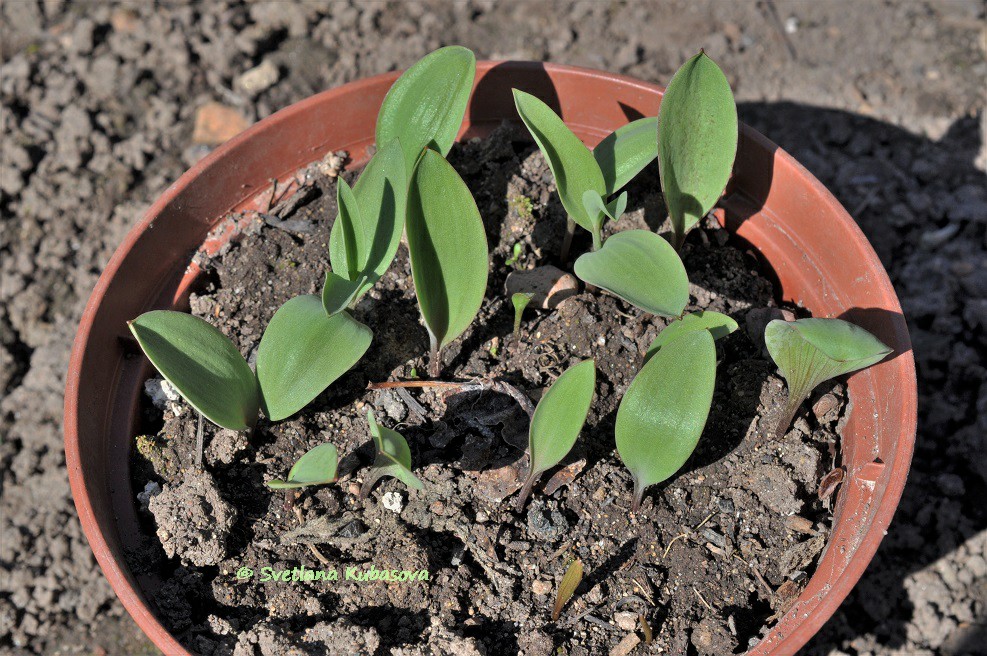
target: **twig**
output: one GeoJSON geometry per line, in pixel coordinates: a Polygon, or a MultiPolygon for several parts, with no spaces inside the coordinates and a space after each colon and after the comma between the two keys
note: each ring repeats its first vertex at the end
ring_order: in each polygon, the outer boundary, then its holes
{"type": "Polygon", "coordinates": [[[281,201],[274,207],[271,213],[279,218],[283,219],[295,212],[299,208],[311,200],[317,191],[314,185],[302,185],[298,189],[291,197],[281,201]]]}
{"type": "Polygon", "coordinates": [[[271,190],[271,194],[268,200],[267,206],[265,211],[269,213],[273,206],[277,192],[278,181],[275,177],[271,179],[272,186],[271,190]]]}
{"type": "Polygon", "coordinates": [[[798,57],[795,47],[786,31],[775,4],[773,0],[766,0],[766,5],[770,13],[774,23],[775,28],[785,44],[792,61],[796,61],[798,57]]]}
{"type": "MultiPolygon", "coordinates": [[[[296,517],[301,525],[304,525],[305,523],[301,508],[298,505],[294,504],[294,499],[298,497],[296,491],[294,498],[289,491],[289,501],[294,511],[296,517]]],[[[307,545],[309,549],[318,560],[324,565],[328,565],[330,562],[317,548],[314,544],[309,543],[307,545]]]]}
{"type": "Polygon", "coordinates": [[[397,395],[401,398],[409,409],[411,411],[418,415],[419,419],[424,419],[426,415],[426,410],[405,388],[397,388],[395,391],[397,395]]]}
{"type": "Polygon", "coordinates": [[[677,536],[670,541],[665,550],[662,557],[663,559],[666,558],[673,544],[679,539],[684,538],[688,536],[688,534],[684,533],[677,536]]]}
{"type": "Polygon", "coordinates": [[[714,611],[713,607],[708,603],[697,589],[693,587],[694,592],[702,603],[711,611],[714,611]]]}
{"type": "Polygon", "coordinates": [[[462,382],[434,381],[388,381],[368,384],[367,390],[376,390],[410,388],[434,388],[457,391],[461,393],[484,391],[492,391],[506,394],[512,397],[531,418],[534,413],[534,406],[529,398],[514,386],[502,380],[462,382]]]}
{"type": "Polygon", "coordinates": [[[714,515],[716,511],[712,512],[693,529],[693,530],[697,530],[707,523],[714,515]]]}

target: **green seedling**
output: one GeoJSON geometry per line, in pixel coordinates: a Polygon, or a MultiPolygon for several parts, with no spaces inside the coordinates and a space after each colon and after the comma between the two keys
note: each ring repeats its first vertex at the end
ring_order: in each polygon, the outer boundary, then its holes
{"type": "Polygon", "coordinates": [[[326,313],[331,315],[353,306],[384,274],[395,257],[404,230],[408,181],[401,144],[397,139],[393,139],[381,148],[370,160],[352,189],[342,178],[338,178],[337,189],[338,213],[330,234],[329,252],[332,271],[328,273],[323,289],[322,298],[326,313]]]}
{"type": "Polygon", "coordinates": [[[127,324],[147,357],[165,379],[169,381],[187,402],[210,421],[224,428],[240,431],[253,428],[257,420],[260,403],[259,387],[254,373],[234,344],[216,328],[202,319],[186,313],[160,310],[145,313],[127,324]]]}
{"type": "Polygon", "coordinates": [[[788,399],[775,430],[775,438],[783,438],[798,409],[814,388],[826,380],[871,366],[883,360],[892,350],[863,328],[839,319],[806,318],[790,322],[775,320],[768,323],[765,330],[765,342],[770,355],[788,384],[788,399]]]}
{"type": "Polygon", "coordinates": [[[619,406],[615,428],[618,454],[631,473],[634,481],[633,512],[638,510],[646,488],[670,478],[686,462],[694,450],[703,431],[711,406],[715,380],[716,355],[713,337],[707,329],[685,333],[661,347],[642,368],[630,385],[619,406]]]}
{"type": "Polygon", "coordinates": [[[329,317],[324,310],[322,299],[313,295],[302,295],[291,299],[279,308],[264,332],[257,353],[256,368],[264,412],[271,421],[279,421],[295,413],[310,402],[359,361],[369,347],[373,336],[370,329],[354,319],[345,310],[329,317]]]}
{"type": "Polygon", "coordinates": [[[562,609],[572,596],[581,582],[583,577],[583,564],[579,558],[575,558],[568,567],[559,586],[552,612],[552,620],[557,622],[561,614],[562,609]]]}
{"type": "Polygon", "coordinates": [[[398,479],[410,487],[419,490],[423,488],[422,482],[411,472],[411,458],[410,449],[405,438],[395,431],[379,425],[372,410],[368,410],[368,422],[377,450],[377,455],[372,469],[361,488],[360,496],[365,499],[375,484],[383,477],[390,476],[398,479]]]}
{"type": "Polygon", "coordinates": [[[399,139],[404,152],[406,177],[410,177],[425,148],[447,155],[455,140],[463,120],[475,77],[476,61],[473,52],[459,45],[441,48],[427,55],[402,74],[387,93],[378,115],[376,126],[376,143],[380,145],[399,139]]]}
{"type": "Polygon", "coordinates": [[[533,293],[526,293],[520,292],[512,295],[511,299],[514,309],[514,326],[513,331],[515,335],[519,333],[523,312],[529,304],[534,295],[533,293]]]}
{"type": "Polygon", "coordinates": [[[290,489],[332,483],[337,480],[338,455],[336,447],[330,443],[324,443],[313,448],[300,457],[290,470],[287,480],[274,479],[266,483],[271,489],[290,489]]]}
{"type": "Polygon", "coordinates": [[[707,329],[715,340],[729,335],[738,328],[738,323],[728,316],[714,311],[699,311],[688,314],[672,322],[663,329],[650,345],[645,356],[644,361],[645,365],[661,347],[682,335],[688,332],[707,329]]]}
{"type": "Polygon", "coordinates": [[[520,242],[514,244],[511,257],[505,261],[505,265],[512,266],[517,263],[523,251],[523,248],[520,242]]]}
{"type": "Polygon", "coordinates": [[[486,288],[488,269],[488,249],[483,223],[475,202],[466,185],[452,166],[437,152],[427,149],[415,171],[410,188],[406,228],[413,278],[418,301],[430,338],[430,375],[438,377],[441,367],[441,349],[462,334],[479,311],[486,288]]]}
{"type": "Polygon", "coordinates": [[[657,119],[657,143],[660,181],[673,229],[673,243],[676,249],[680,248],[686,233],[710,211],[722,194],[731,174],[738,144],[738,122],[736,106],[729,83],[721,69],[702,51],[682,66],[672,78],[662,98],[657,119]]]}
{"type": "Polygon", "coordinates": [[[515,104],[519,115],[531,134],[546,160],[554,176],[560,199],[569,217],[569,236],[576,224],[592,233],[594,251],[602,246],[602,227],[604,216],[617,220],[626,208],[627,202],[626,192],[610,202],[604,200],[617,191],[656,157],[652,128],[656,119],[641,119],[623,127],[603,140],[593,152],[573,133],[550,107],[533,95],[513,89],[515,104]]]}
{"type": "Polygon", "coordinates": [[[575,274],[586,283],[602,288],[646,311],[665,317],[677,317],[682,314],[689,299],[688,278],[683,264],[676,251],[663,239],[654,233],[644,230],[630,230],[617,233],[608,238],[600,250],[583,254],[576,261],[574,267],[575,274]]]}
{"type": "Polygon", "coordinates": [[[516,500],[516,511],[522,510],[534,484],[542,473],[561,462],[572,448],[586,420],[595,389],[595,364],[593,360],[586,360],[566,370],[553,384],[538,403],[531,421],[529,433],[529,472],[516,500]]]}

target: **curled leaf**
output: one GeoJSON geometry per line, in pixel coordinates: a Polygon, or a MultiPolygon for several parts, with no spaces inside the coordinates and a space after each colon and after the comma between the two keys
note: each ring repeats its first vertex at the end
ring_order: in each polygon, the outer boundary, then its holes
{"type": "Polygon", "coordinates": [[[629,230],[614,234],[606,240],[600,250],[583,254],[577,260],[574,267],[575,274],[585,282],[604,289],[644,310],[660,316],[675,317],[681,315],[689,299],[688,278],[683,264],[677,253],[664,239],[647,230],[629,230]]]}
{"type": "Polygon", "coordinates": [[[260,402],[257,382],[253,372],[234,344],[216,328],[202,319],[186,313],[159,310],[145,313],[128,324],[130,330],[153,365],[198,412],[219,426],[233,430],[244,430],[253,427],[256,422],[260,402]]]}
{"type": "Polygon", "coordinates": [[[572,596],[581,582],[583,575],[583,564],[579,558],[575,558],[568,567],[559,585],[555,602],[553,606],[552,615],[552,620],[557,621],[561,614],[562,609],[572,596]]]}
{"type": "Polygon", "coordinates": [[[829,379],[868,367],[884,359],[892,350],[863,328],[839,319],[806,318],[790,322],[775,320],[768,323],[765,329],[765,345],[788,385],[788,400],[776,428],[776,437],[783,437],[798,408],[816,386],[829,379]]]}
{"type": "Polygon", "coordinates": [[[721,70],[703,51],[684,64],[672,78],[662,98],[657,120],[659,172],[662,189],[675,234],[675,245],[680,245],[686,232],[710,211],[724,190],[731,174],[738,144],[738,122],[736,106],[729,83],[721,70]]]}
{"type": "Polygon", "coordinates": [[[538,403],[529,429],[529,451],[530,463],[528,476],[517,498],[516,509],[520,512],[534,484],[542,473],[562,461],[572,448],[586,420],[595,389],[595,364],[593,360],[586,360],[567,369],[553,384],[538,403]]]}
{"type": "Polygon", "coordinates": [[[416,489],[423,489],[423,483],[411,472],[411,452],[406,440],[398,432],[379,425],[372,410],[368,410],[368,423],[378,452],[372,469],[361,488],[360,494],[361,498],[366,498],[373,486],[383,477],[390,476],[398,479],[410,487],[416,489]]]}
{"type": "Polygon", "coordinates": [[[333,483],[337,478],[338,456],[336,447],[330,443],[325,443],[315,447],[302,455],[290,470],[287,480],[274,479],[266,483],[271,489],[286,489],[333,483]]]}
{"type": "Polygon", "coordinates": [[[656,133],[658,117],[648,117],[636,120],[616,130],[601,141],[592,151],[605,179],[607,195],[613,194],[625,185],[658,156],[656,133]]]}
{"type": "Polygon", "coordinates": [[[461,46],[447,46],[429,53],[402,74],[387,93],[377,118],[376,140],[379,146],[399,137],[403,148],[407,177],[411,174],[424,149],[430,148],[444,155],[448,154],[461,126],[475,77],[476,61],[473,52],[461,46]]]}
{"type": "Polygon", "coordinates": [[[587,213],[604,215],[610,218],[614,221],[617,221],[626,209],[627,201],[627,192],[623,193],[609,203],[605,203],[602,197],[595,190],[587,190],[583,196],[583,203],[587,213]]]}
{"type": "Polygon", "coordinates": [[[644,359],[645,363],[663,346],[685,333],[697,330],[708,330],[715,340],[726,336],[735,331],[739,325],[733,319],[726,315],[711,311],[699,311],[686,315],[672,322],[663,329],[653,341],[647,351],[644,359]]]}
{"type": "Polygon", "coordinates": [[[514,327],[513,331],[516,335],[519,331],[523,313],[525,308],[527,307],[534,296],[534,293],[528,293],[520,292],[512,295],[511,299],[514,309],[514,327]]]}
{"type": "Polygon", "coordinates": [[[694,450],[702,433],[710,410],[715,382],[716,355],[713,338],[708,329],[686,333],[665,345],[645,364],[630,385],[619,406],[615,429],[618,454],[633,476],[635,487],[633,509],[638,510],[645,488],[670,478],[686,462],[694,450]]]}
{"type": "Polygon", "coordinates": [[[264,332],[257,353],[256,367],[264,412],[271,421],[278,421],[293,414],[305,406],[359,361],[370,345],[372,334],[369,328],[355,320],[346,311],[330,316],[326,314],[321,298],[313,295],[302,295],[291,299],[279,308],[264,332]]]}

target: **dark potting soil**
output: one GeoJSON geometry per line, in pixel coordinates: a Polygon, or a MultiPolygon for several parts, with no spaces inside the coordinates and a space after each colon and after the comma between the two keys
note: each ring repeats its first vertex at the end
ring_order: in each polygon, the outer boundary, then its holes
{"type": "MultiPolygon", "coordinates": [[[[143,408],[149,434],[136,438],[132,483],[143,509],[146,548],[129,555],[132,568],[161,579],[148,590],[168,627],[193,651],[203,654],[553,654],[628,654],[639,642],[644,653],[730,654],[746,651],[794,601],[812,573],[832,526],[829,502],[818,497],[820,479],[839,464],[839,435],[850,408],[841,383],[820,387],[781,441],[766,436],[784,399],[784,384],[758,341],[767,320],[778,314],[770,274],[751,252],[710,219],[693,231],[681,252],[691,281],[689,311],[714,310],[734,317],[741,329],[717,342],[719,365],[712,411],[697,451],[672,480],[648,490],[640,513],[630,513],[632,481],[616,454],[613,433],[617,404],[665,322],[601,291],[583,291],[549,310],[527,311],[519,335],[512,335],[513,308],[503,288],[508,272],[557,262],[566,220],[549,169],[524,132],[505,124],[487,139],[455,147],[449,158],[470,186],[484,219],[493,258],[486,300],[471,328],[444,353],[443,380],[504,379],[536,400],[560,373],[575,362],[593,357],[598,371],[596,397],[578,444],[559,470],[545,475],[522,514],[511,503],[525,468],[528,417],[512,397],[491,391],[445,395],[427,389],[368,391],[367,382],[408,379],[426,370],[427,334],[419,319],[407,252],[403,246],[389,271],[353,313],[374,331],[374,343],[362,361],[298,415],[273,425],[262,419],[251,437],[206,425],[205,473],[194,470],[195,414],[181,401],[143,408]],[[406,436],[422,492],[386,478],[362,501],[357,492],[374,456],[365,413],[372,408],[382,422],[406,436]],[[264,481],[284,476],[301,453],[327,440],[338,446],[341,481],[300,492],[271,491],[264,481]],[[549,617],[559,581],[574,556],[582,560],[586,575],[557,623],[549,617]],[[356,572],[375,570],[428,571],[428,581],[347,581],[350,567],[356,572]],[[265,580],[265,571],[298,571],[336,570],[340,580],[265,580]],[[644,646],[638,616],[644,614],[655,638],[644,646]],[[521,257],[508,266],[515,244],[521,244],[521,257]]],[[[193,312],[220,327],[250,360],[275,309],[294,295],[319,292],[328,263],[328,237],[335,210],[335,178],[312,166],[307,172],[319,193],[277,227],[257,216],[239,240],[210,260],[202,289],[190,299],[193,312]]],[[[630,209],[612,229],[660,229],[665,214],[655,168],[651,166],[629,187],[630,209]]],[[[573,243],[576,255],[590,247],[584,232],[573,243]]]]}

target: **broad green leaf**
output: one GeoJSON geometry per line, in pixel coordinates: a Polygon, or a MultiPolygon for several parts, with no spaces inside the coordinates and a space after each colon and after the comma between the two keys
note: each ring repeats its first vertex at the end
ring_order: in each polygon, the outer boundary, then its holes
{"type": "Polygon", "coordinates": [[[561,614],[562,609],[572,596],[578,587],[583,577],[583,566],[582,562],[579,558],[575,558],[569,565],[559,586],[552,612],[552,620],[557,621],[561,614]]]}
{"type": "Polygon", "coordinates": [[[574,270],[577,276],[587,283],[604,289],[646,311],[665,317],[677,317],[682,314],[689,299],[688,278],[681,259],[668,242],[656,234],[645,230],[630,230],[617,233],[607,239],[600,250],[582,254],[575,263],[574,270]]]}
{"type": "Polygon", "coordinates": [[[524,310],[529,304],[534,295],[533,293],[528,293],[520,292],[512,295],[512,302],[514,309],[514,332],[516,335],[519,331],[524,310]]]}
{"type": "Polygon", "coordinates": [[[415,489],[423,489],[423,483],[411,472],[411,456],[410,449],[404,437],[395,431],[379,425],[372,410],[368,410],[368,423],[378,452],[373,467],[361,489],[361,497],[365,498],[375,483],[383,477],[389,476],[399,479],[408,486],[415,489]]]}
{"type": "Polygon", "coordinates": [[[353,301],[365,294],[387,270],[396,254],[404,227],[407,196],[407,175],[404,168],[404,158],[399,141],[391,140],[372,157],[352,189],[340,178],[337,188],[339,211],[330,234],[329,253],[333,274],[351,282],[364,280],[353,297],[353,301]]]}
{"type": "Polygon", "coordinates": [[[680,244],[684,234],[711,210],[723,192],[731,174],[738,144],[738,122],[736,106],[730,86],[722,71],[703,51],[683,65],[672,78],[663,96],[658,113],[658,149],[660,182],[675,233],[676,244],[680,244]]]}
{"type": "Polygon", "coordinates": [[[466,185],[452,166],[435,151],[427,150],[417,168],[410,188],[407,221],[407,235],[414,283],[421,311],[432,340],[433,354],[459,336],[468,326],[479,310],[485,293],[488,273],[488,249],[483,223],[475,202],[466,185]]]}
{"type": "Polygon", "coordinates": [[[834,377],[866,368],[884,359],[892,350],[863,328],[839,319],[806,318],[790,322],[775,320],[768,323],[765,330],[765,343],[769,352],[788,384],[788,402],[777,426],[776,437],[783,437],[799,406],[819,384],[834,377]]]}
{"type": "Polygon", "coordinates": [[[708,330],[715,340],[726,336],[738,329],[738,323],[728,316],[717,312],[707,311],[696,311],[672,322],[662,330],[650,345],[644,359],[645,364],[663,346],[685,333],[698,330],[708,330]]]}
{"type": "Polygon", "coordinates": [[[290,471],[287,480],[273,479],[266,484],[273,489],[286,489],[333,483],[337,478],[338,457],[336,447],[330,443],[324,443],[313,448],[300,457],[290,471]]]}
{"type": "Polygon", "coordinates": [[[595,190],[587,190],[583,196],[583,204],[588,214],[599,214],[607,216],[614,221],[618,220],[626,209],[627,201],[627,193],[625,192],[609,203],[605,203],[602,197],[595,190]]]}
{"type": "Polygon", "coordinates": [[[515,104],[520,116],[542,152],[554,176],[562,204],[569,215],[576,223],[593,234],[595,241],[599,239],[603,214],[588,212],[584,204],[584,195],[591,190],[601,197],[608,193],[603,174],[592,153],[551,108],[535,96],[513,89],[515,104]]]}
{"type": "Polygon", "coordinates": [[[264,412],[271,421],[279,421],[295,413],[314,399],[336,380],[357,363],[369,347],[372,337],[370,329],[354,319],[345,311],[328,317],[318,296],[302,295],[291,299],[278,309],[264,332],[257,352],[256,367],[264,412]]]}
{"type": "Polygon", "coordinates": [[[517,500],[516,508],[520,512],[534,484],[542,473],[562,461],[572,448],[586,420],[595,389],[595,364],[593,360],[586,360],[566,370],[553,384],[538,403],[529,429],[529,452],[530,462],[529,473],[517,500]]]}
{"type": "Polygon", "coordinates": [[[634,510],[638,509],[645,489],[669,478],[682,467],[694,450],[702,433],[710,410],[715,382],[716,355],[713,337],[707,329],[686,333],[662,347],[642,368],[630,385],[619,406],[615,429],[618,454],[631,473],[635,482],[634,510]]]}
{"type": "Polygon", "coordinates": [[[599,166],[605,179],[607,195],[613,194],[629,182],[642,170],[658,156],[656,134],[658,117],[648,117],[636,120],[620,128],[603,139],[593,150],[593,155],[599,166]]]}
{"type": "Polygon", "coordinates": [[[256,422],[260,403],[257,382],[253,372],[233,343],[215,327],[202,319],[186,313],[159,310],[145,313],[129,323],[129,328],[152,364],[198,412],[219,426],[233,430],[244,430],[253,427],[256,422]]]}
{"type": "Polygon", "coordinates": [[[403,148],[406,174],[410,178],[415,165],[426,147],[447,155],[461,126],[474,81],[476,65],[475,55],[465,47],[451,46],[438,49],[427,55],[402,74],[387,93],[377,118],[376,139],[378,145],[385,144],[396,138],[400,139],[403,148]]]}
{"type": "Polygon", "coordinates": [[[330,316],[341,312],[354,301],[361,288],[367,280],[367,276],[361,276],[352,281],[346,279],[332,272],[327,272],[321,297],[325,313],[330,316]]]}

